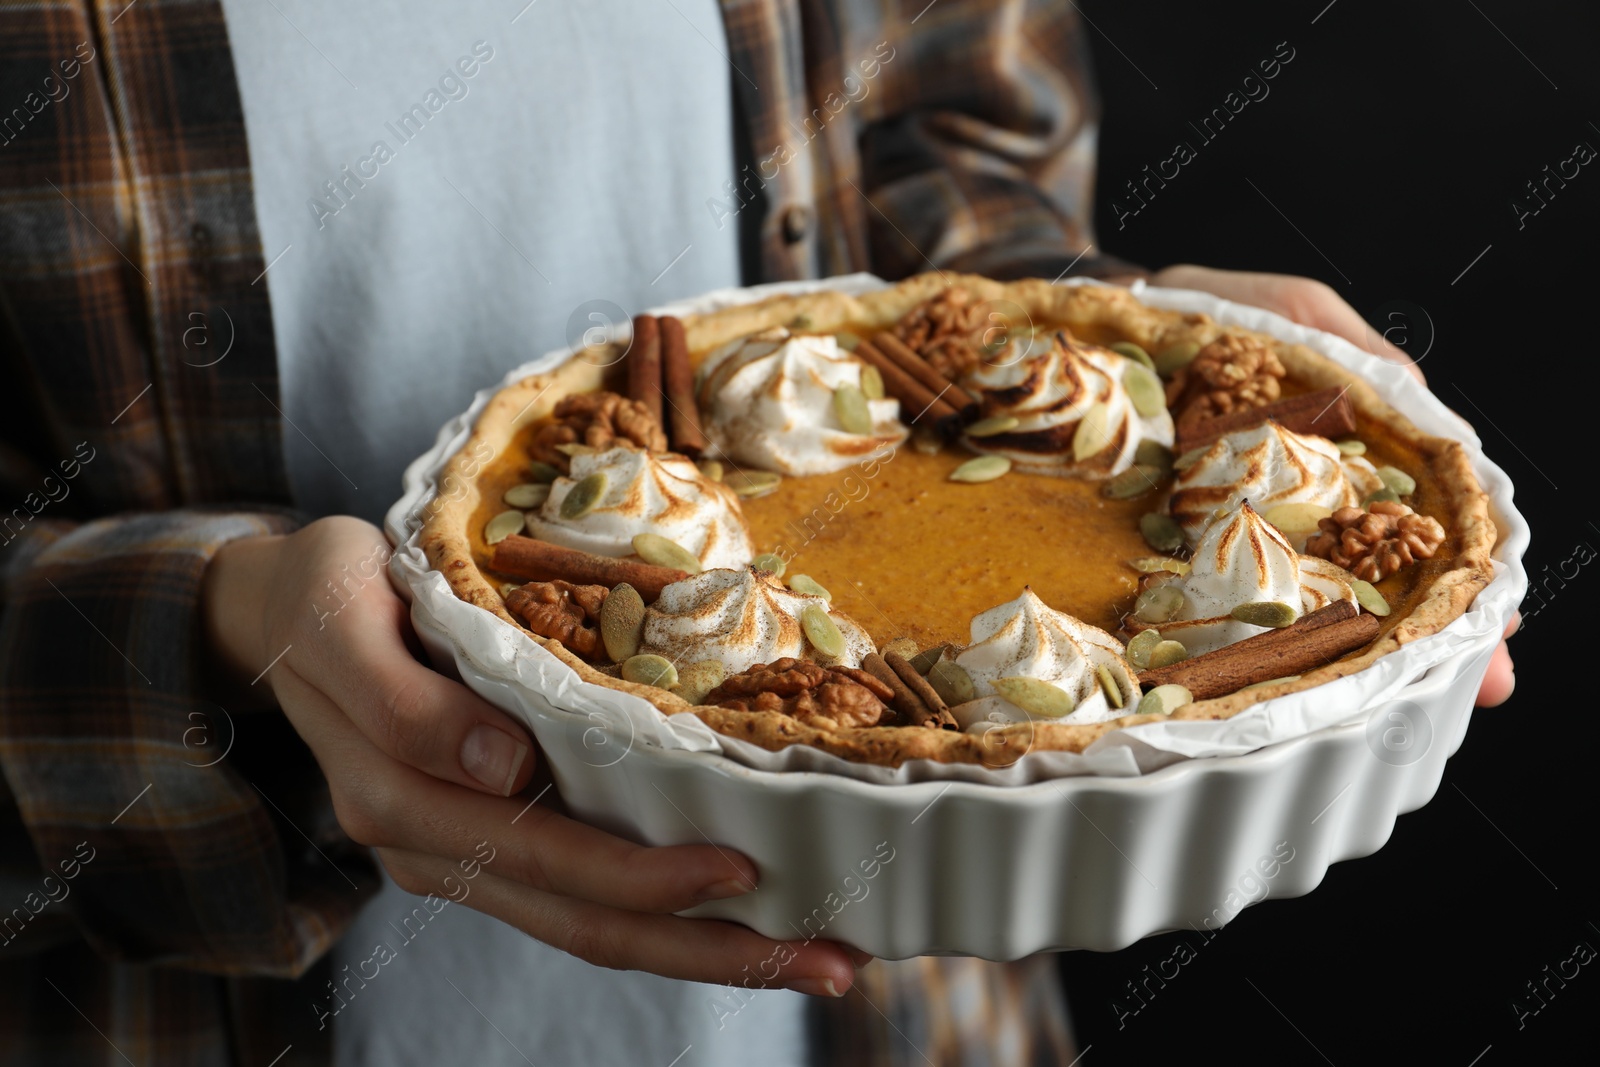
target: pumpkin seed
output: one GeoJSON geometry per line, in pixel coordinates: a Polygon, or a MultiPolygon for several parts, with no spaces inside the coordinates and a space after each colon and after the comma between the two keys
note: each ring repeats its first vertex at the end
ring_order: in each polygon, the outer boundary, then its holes
{"type": "Polygon", "coordinates": [[[938,662],[943,655],[945,649],[943,645],[935,645],[923,651],[910,659],[910,663],[919,674],[926,676],[930,671],[934,663],[938,662]]]}
{"type": "Polygon", "coordinates": [[[1391,608],[1385,598],[1370,582],[1359,579],[1355,579],[1350,583],[1359,605],[1375,616],[1383,617],[1390,614],[1391,608]]]}
{"type": "Polygon", "coordinates": [[[981,438],[1006,433],[1020,426],[1020,419],[1015,416],[993,416],[974,422],[964,430],[968,436],[981,438]]]}
{"type": "Polygon", "coordinates": [[[1013,676],[996,679],[992,684],[999,695],[1031,716],[1056,719],[1069,714],[1074,710],[1075,701],[1072,695],[1055,685],[1040,679],[1024,676],[1013,676]]]}
{"type": "Polygon", "coordinates": [[[724,477],[724,466],[719,460],[711,459],[703,459],[698,461],[696,465],[701,474],[712,481],[721,482],[724,477]]]}
{"type": "Polygon", "coordinates": [[[555,450],[569,457],[580,455],[594,454],[597,450],[589,445],[578,443],[562,443],[554,446],[555,450]]]}
{"type": "Polygon", "coordinates": [[[1072,441],[1073,456],[1076,462],[1082,462],[1104,450],[1110,444],[1111,430],[1109,408],[1102,402],[1097,402],[1087,410],[1075,429],[1072,441]]]}
{"type": "Polygon", "coordinates": [[[871,435],[873,426],[871,414],[867,399],[863,391],[859,386],[847,383],[839,386],[833,391],[833,409],[840,426],[848,433],[856,435],[871,435]]]}
{"type": "Polygon", "coordinates": [[[672,662],[661,656],[653,654],[636,654],[623,662],[621,672],[622,677],[625,681],[668,689],[678,683],[678,673],[672,662]]]}
{"type": "Polygon", "coordinates": [[[524,529],[525,515],[521,510],[508,510],[497,514],[487,522],[484,531],[485,542],[490,545],[496,544],[513,534],[519,533],[524,529]]]}
{"type": "Polygon", "coordinates": [[[942,450],[943,442],[937,432],[926,426],[919,426],[913,431],[911,442],[913,449],[920,454],[929,455],[936,455],[942,450]]]}
{"type": "Polygon", "coordinates": [[[1172,620],[1185,606],[1186,600],[1182,591],[1170,583],[1164,583],[1148,588],[1139,594],[1133,611],[1134,617],[1145,623],[1159,623],[1172,620]]]}
{"type": "Polygon", "coordinates": [[[1154,361],[1143,347],[1133,342],[1121,341],[1108,346],[1110,350],[1131,360],[1153,371],[1155,367],[1154,361]]]}
{"type": "Polygon", "coordinates": [[[860,336],[850,331],[842,331],[834,335],[836,341],[839,347],[847,351],[854,351],[859,344],[861,340],[860,336]]]}
{"type": "Polygon", "coordinates": [[[831,602],[831,593],[819,583],[809,576],[803,573],[792,576],[789,580],[789,588],[796,593],[821,597],[825,600],[831,602]]]}
{"type": "Polygon", "coordinates": [[[508,506],[524,510],[540,507],[550,495],[551,489],[550,484],[532,483],[524,483],[512,487],[505,492],[502,499],[508,506]]]}
{"type": "Polygon", "coordinates": [[[881,651],[885,657],[891,652],[898,654],[909,661],[918,654],[919,648],[915,641],[908,637],[898,637],[891,640],[884,645],[881,651]]]}
{"type": "Polygon", "coordinates": [[[1252,625],[1273,628],[1283,628],[1292,624],[1299,618],[1299,611],[1294,606],[1275,601],[1246,602],[1236,606],[1230,612],[1230,616],[1235,620],[1252,625]]]}
{"type": "Polygon", "coordinates": [[[559,510],[561,518],[568,520],[575,520],[587,514],[594,509],[606,491],[608,478],[604,472],[595,472],[581,479],[570,488],[561,503],[559,510]]]}
{"type": "Polygon", "coordinates": [[[1145,418],[1154,418],[1166,411],[1165,390],[1156,374],[1141,365],[1135,364],[1124,368],[1123,384],[1136,411],[1145,418]]]}
{"type": "Polygon", "coordinates": [[[1367,450],[1366,444],[1358,439],[1345,439],[1335,443],[1340,453],[1346,456],[1357,456],[1364,455],[1367,450]]]}
{"type": "Polygon", "coordinates": [[[1011,469],[1012,461],[1005,456],[985,455],[964,462],[951,472],[948,480],[967,483],[978,483],[990,481],[1001,477],[1011,469]]]}
{"type": "Polygon", "coordinates": [[[1186,561],[1180,560],[1169,557],[1140,557],[1128,561],[1129,565],[1141,573],[1167,572],[1179,575],[1184,575],[1190,573],[1191,565],[1186,561]]]}
{"type": "Polygon", "coordinates": [[[1192,693],[1183,686],[1169,683],[1155,687],[1144,695],[1136,709],[1137,714],[1149,714],[1170,715],[1178,708],[1193,701],[1192,693]]]}
{"type": "Polygon", "coordinates": [[[637,655],[642,640],[645,606],[641,595],[631,584],[624,582],[614,587],[602,604],[599,618],[602,641],[609,657],[620,664],[637,655]]]}
{"type": "Polygon", "coordinates": [[[726,679],[726,669],[719,660],[702,660],[691,664],[678,674],[678,683],[670,688],[672,692],[691,705],[697,705],[703,702],[706,696],[726,679]]]}
{"type": "Polygon", "coordinates": [[[647,532],[635,535],[631,542],[635,553],[645,562],[653,565],[681,570],[689,574],[701,573],[702,566],[697,556],[679,544],[659,534],[647,532]]]}
{"type": "Polygon", "coordinates": [[[735,471],[725,475],[721,481],[742,498],[751,499],[766,495],[776,490],[781,482],[781,476],[773,472],[754,470],[748,471],[735,471]]]}
{"type": "Polygon", "coordinates": [[[1162,640],[1152,648],[1149,656],[1148,669],[1155,670],[1186,660],[1189,656],[1187,648],[1179,642],[1174,640],[1162,640]]]}
{"type": "Polygon", "coordinates": [[[1313,503],[1283,503],[1268,508],[1260,515],[1265,521],[1287,535],[1302,534],[1317,530],[1319,520],[1331,516],[1332,509],[1313,503]]]}
{"type": "Polygon", "coordinates": [[[1416,482],[1410,475],[1392,466],[1384,466],[1377,469],[1378,476],[1386,486],[1400,497],[1408,496],[1414,493],[1416,489],[1416,482]]]}
{"type": "Polygon", "coordinates": [[[1159,442],[1152,439],[1146,439],[1139,442],[1134,455],[1134,462],[1140,465],[1156,467],[1165,474],[1173,469],[1174,457],[1172,451],[1159,442]]]}
{"type": "Polygon", "coordinates": [[[1212,446],[1206,445],[1189,450],[1175,459],[1172,465],[1175,471],[1182,472],[1186,470],[1204,456],[1212,446]]]}
{"type": "Polygon", "coordinates": [[[1164,377],[1170,377],[1178,370],[1192,362],[1197,356],[1201,347],[1196,341],[1184,341],[1171,345],[1154,356],[1154,370],[1164,377]]]}
{"type": "Polygon", "coordinates": [[[868,401],[885,399],[886,392],[881,373],[876,366],[869,364],[863,364],[860,375],[860,389],[868,401]]]}
{"type": "Polygon", "coordinates": [[[528,467],[528,476],[532,482],[549,484],[564,473],[556,467],[548,463],[540,461],[531,461],[528,467]]]}
{"type": "Polygon", "coordinates": [[[1363,502],[1363,507],[1369,507],[1372,503],[1383,502],[1399,502],[1399,494],[1392,488],[1385,486],[1367,495],[1363,502]]]}
{"type": "Polygon", "coordinates": [[[970,676],[964,668],[950,659],[939,659],[933,663],[926,676],[931,686],[945,703],[952,706],[967,702],[975,697],[975,689],[970,676]]]}
{"type": "Polygon", "coordinates": [[[751,562],[751,566],[759,570],[766,571],[776,578],[781,578],[786,568],[786,562],[778,555],[774,553],[763,553],[755,557],[751,562]]]}
{"type": "Polygon", "coordinates": [[[1136,464],[1102,483],[1100,493],[1109,499],[1130,499],[1144,494],[1157,487],[1163,476],[1159,468],[1136,464]]]}
{"type": "Polygon", "coordinates": [[[1105,663],[1097,666],[1096,671],[1100,688],[1105,694],[1107,700],[1114,709],[1122,709],[1125,705],[1125,699],[1120,686],[1109,667],[1105,663]]]}
{"type": "Polygon", "coordinates": [[[793,317],[788,324],[788,327],[793,330],[803,330],[812,328],[813,324],[813,319],[809,314],[801,313],[793,317]]]}
{"type": "Polygon", "coordinates": [[[1152,651],[1163,640],[1156,629],[1145,629],[1134,635],[1126,646],[1125,655],[1131,665],[1140,670],[1146,669],[1149,665],[1149,658],[1152,651]]]}
{"type": "Polygon", "coordinates": [[[801,610],[800,622],[806,637],[818,652],[829,659],[837,659],[845,653],[845,640],[839,628],[829,615],[827,608],[819,604],[811,603],[801,610]]]}
{"type": "Polygon", "coordinates": [[[1184,545],[1184,535],[1182,529],[1171,517],[1155,512],[1149,512],[1140,518],[1140,531],[1147,543],[1158,552],[1175,552],[1184,545]]]}

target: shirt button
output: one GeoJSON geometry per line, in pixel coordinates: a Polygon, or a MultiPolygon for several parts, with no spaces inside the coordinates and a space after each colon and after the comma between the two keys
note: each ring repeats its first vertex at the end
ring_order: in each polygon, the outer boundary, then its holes
{"type": "Polygon", "coordinates": [[[812,222],[812,212],[808,207],[801,205],[792,205],[785,209],[782,215],[782,225],[784,236],[787,242],[793,244],[804,240],[810,231],[812,222]]]}

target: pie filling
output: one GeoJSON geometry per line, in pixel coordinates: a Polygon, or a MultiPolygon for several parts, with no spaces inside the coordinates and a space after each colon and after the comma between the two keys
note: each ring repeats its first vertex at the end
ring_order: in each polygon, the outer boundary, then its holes
{"type": "MultiPolygon", "coordinates": [[[[484,604],[587,667],[586,676],[649,696],[664,712],[692,708],[716,728],[773,748],[800,741],[873,762],[919,757],[994,761],[971,738],[1045,726],[1114,727],[1166,717],[1221,718],[1262,695],[1315,684],[1417,635],[1399,628],[1470,555],[1477,589],[1487,577],[1483,502],[1457,445],[1422,436],[1376,399],[1355,403],[1325,359],[1265,336],[1139,305],[1127,293],[1074,295],[1091,313],[1040,320],[982,278],[941,288],[919,278],[916,298],[891,320],[815,323],[804,309],[778,324],[744,309],[681,321],[640,316],[629,343],[601,353],[604,367],[523,422],[508,421],[491,461],[472,472],[477,505],[464,515],[463,552],[501,602],[484,604]]],[[[1100,732],[1060,731],[1046,747],[1080,748],[1100,732]]]]}

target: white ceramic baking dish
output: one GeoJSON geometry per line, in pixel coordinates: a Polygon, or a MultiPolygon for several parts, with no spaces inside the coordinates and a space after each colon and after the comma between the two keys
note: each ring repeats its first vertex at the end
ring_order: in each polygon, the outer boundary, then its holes
{"type": "Polygon", "coordinates": [[[1133,777],[1075,776],[1011,785],[941,780],[882,785],[825,772],[759,770],[717,752],[661,748],[579,698],[585,689],[610,702],[628,698],[576,680],[548,688],[528,684],[527,657],[546,654],[513,628],[478,608],[458,611],[437,594],[443,578],[427,569],[407,521],[433,494],[432,474],[461,443],[479,404],[441,431],[438,445],[408,469],[405,496],[389,513],[389,534],[399,546],[390,573],[413,598],[413,620],[435,664],[529,726],[543,749],[565,804],[576,816],[630,839],[655,845],[711,841],[743,852],[762,872],[759,890],[688,913],[735,920],[771,937],[838,939],[890,960],[937,952],[1007,960],[1050,949],[1116,950],[1164,929],[1219,927],[1252,902],[1309,893],[1333,862],[1371,854],[1387,841],[1397,815],[1427,804],[1466,731],[1478,685],[1502,628],[1526,589],[1521,560],[1529,529],[1512,506],[1510,481],[1477,447],[1476,437],[1424,390],[1393,378],[1396,371],[1336,339],[1200,294],[1145,289],[1139,295],[1151,304],[1205,312],[1308,344],[1389,383],[1390,399],[1412,418],[1450,427],[1472,446],[1478,476],[1490,495],[1500,533],[1498,574],[1457,628],[1474,632],[1444,657],[1428,654],[1431,637],[1383,658],[1388,670],[1411,670],[1378,701],[1336,710],[1338,723],[1240,755],[1188,759],[1133,777]]]}

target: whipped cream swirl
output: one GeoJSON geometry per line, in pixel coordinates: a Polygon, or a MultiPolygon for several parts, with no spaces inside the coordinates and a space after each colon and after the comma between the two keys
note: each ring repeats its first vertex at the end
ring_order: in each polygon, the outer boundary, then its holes
{"type": "Polygon", "coordinates": [[[909,431],[899,422],[899,401],[888,399],[867,401],[873,432],[864,435],[845,431],[834,408],[834,391],[842,385],[860,386],[864,362],[839,347],[834,337],[822,335],[794,336],[779,326],[725,345],[707,356],[697,393],[707,435],[720,453],[735,462],[794,476],[840,471],[871,454],[904,441],[909,431]]]}
{"type": "MultiPolygon", "coordinates": [[[[1153,624],[1163,638],[1178,641],[1193,655],[1208,652],[1265,631],[1265,627],[1252,625],[1232,618],[1230,612],[1241,604],[1270,601],[1288,605],[1303,615],[1339,600],[1355,603],[1347,572],[1326,560],[1298,554],[1281,532],[1262,518],[1247,501],[1207,527],[1193,555],[1190,572],[1161,583],[1183,592],[1185,602],[1172,621],[1153,624]]],[[[1129,629],[1141,629],[1145,626],[1130,618],[1129,629]]]]}
{"type": "Polygon", "coordinates": [[[1223,436],[1177,476],[1169,503],[1169,513],[1182,526],[1191,544],[1197,543],[1217,510],[1231,511],[1247,498],[1259,510],[1286,503],[1311,503],[1334,509],[1361,504],[1367,495],[1383,486],[1372,464],[1363,457],[1343,456],[1333,442],[1321,437],[1293,433],[1272,420],[1257,426],[1223,436]]]}
{"type": "Polygon", "coordinates": [[[529,533],[536,538],[599,555],[621,557],[633,554],[632,537],[649,531],[670,539],[698,557],[703,567],[739,567],[754,557],[754,547],[736,495],[729,488],[704,476],[690,459],[677,454],[653,452],[620,445],[603,452],[573,455],[570,477],[557,478],[545,503],[526,520],[529,533]],[[577,519],[564,519],[559,508],[576,482],[596,472],[606,475],[606,489],[595,507],[577,519]]]}
{"type": "Polygon", "coordinates": [[[1102,479],[1131,467],[1140,442],[1148,439],[1170,447],[1174,441],[1174,423],[1164,407],[1151,418],[1138,414],[1123,381],[1134,361],[1101,347],[1080,343],[1060,333],[1045,348],[1043,336],[1016,342],[1002,353],[1016,357],[996,360],[963,379],[963,385],[980,393],[984,417],[1015,416],[1020,422],[1014,430],[993,436],[966,439],[967,446],[977,452],[1007,456],[1016,469],[1032,473],[1102,479]],[[1080,462],[1074,456],[1073,441],[1081,420],[1097,404],[1106,405],[1105,446],[1080,462]]]}
{"type": "Polygon", "coordinates": [[[730,675],[786,656],[854,667],[876,648],[864,629],[844,614],[828,611],[845,640],[845,652],[838,660],[826,660],[807,642],[799,620],[800,613],[810,604],[830,607],[823,597],[792,592],[767,573],[744,567],[736,569],[713,569],[665,587],[657,600],[646,609],[642,651],[664,656],[681,667],[701,660],[718,659],[730,675]]]}
{"type": "Polygon", "coordinates": [[[1030,715],[998,694],[993,683],[998,679],[1021,676],[1045,681],[1065,691],[1074,699],[1074,711],[1058,719],[1038,719],[1073,724],[1101,722],[1132,713],[1140,698],[1140,689],[1123,654],[1123,645],[1114,636],[1044,604],[1028,587],[1018,599],[975,615],[970,626],[971,643],[954,658],[973,680],[975,698],[951,709],[962,729],[983,729],[993,724],[1030,721],[1030,715]],[[1113,708],[1099,684],[1098,667],[1107,666],[1123,695],[1124,709],[1113,708]]]}

